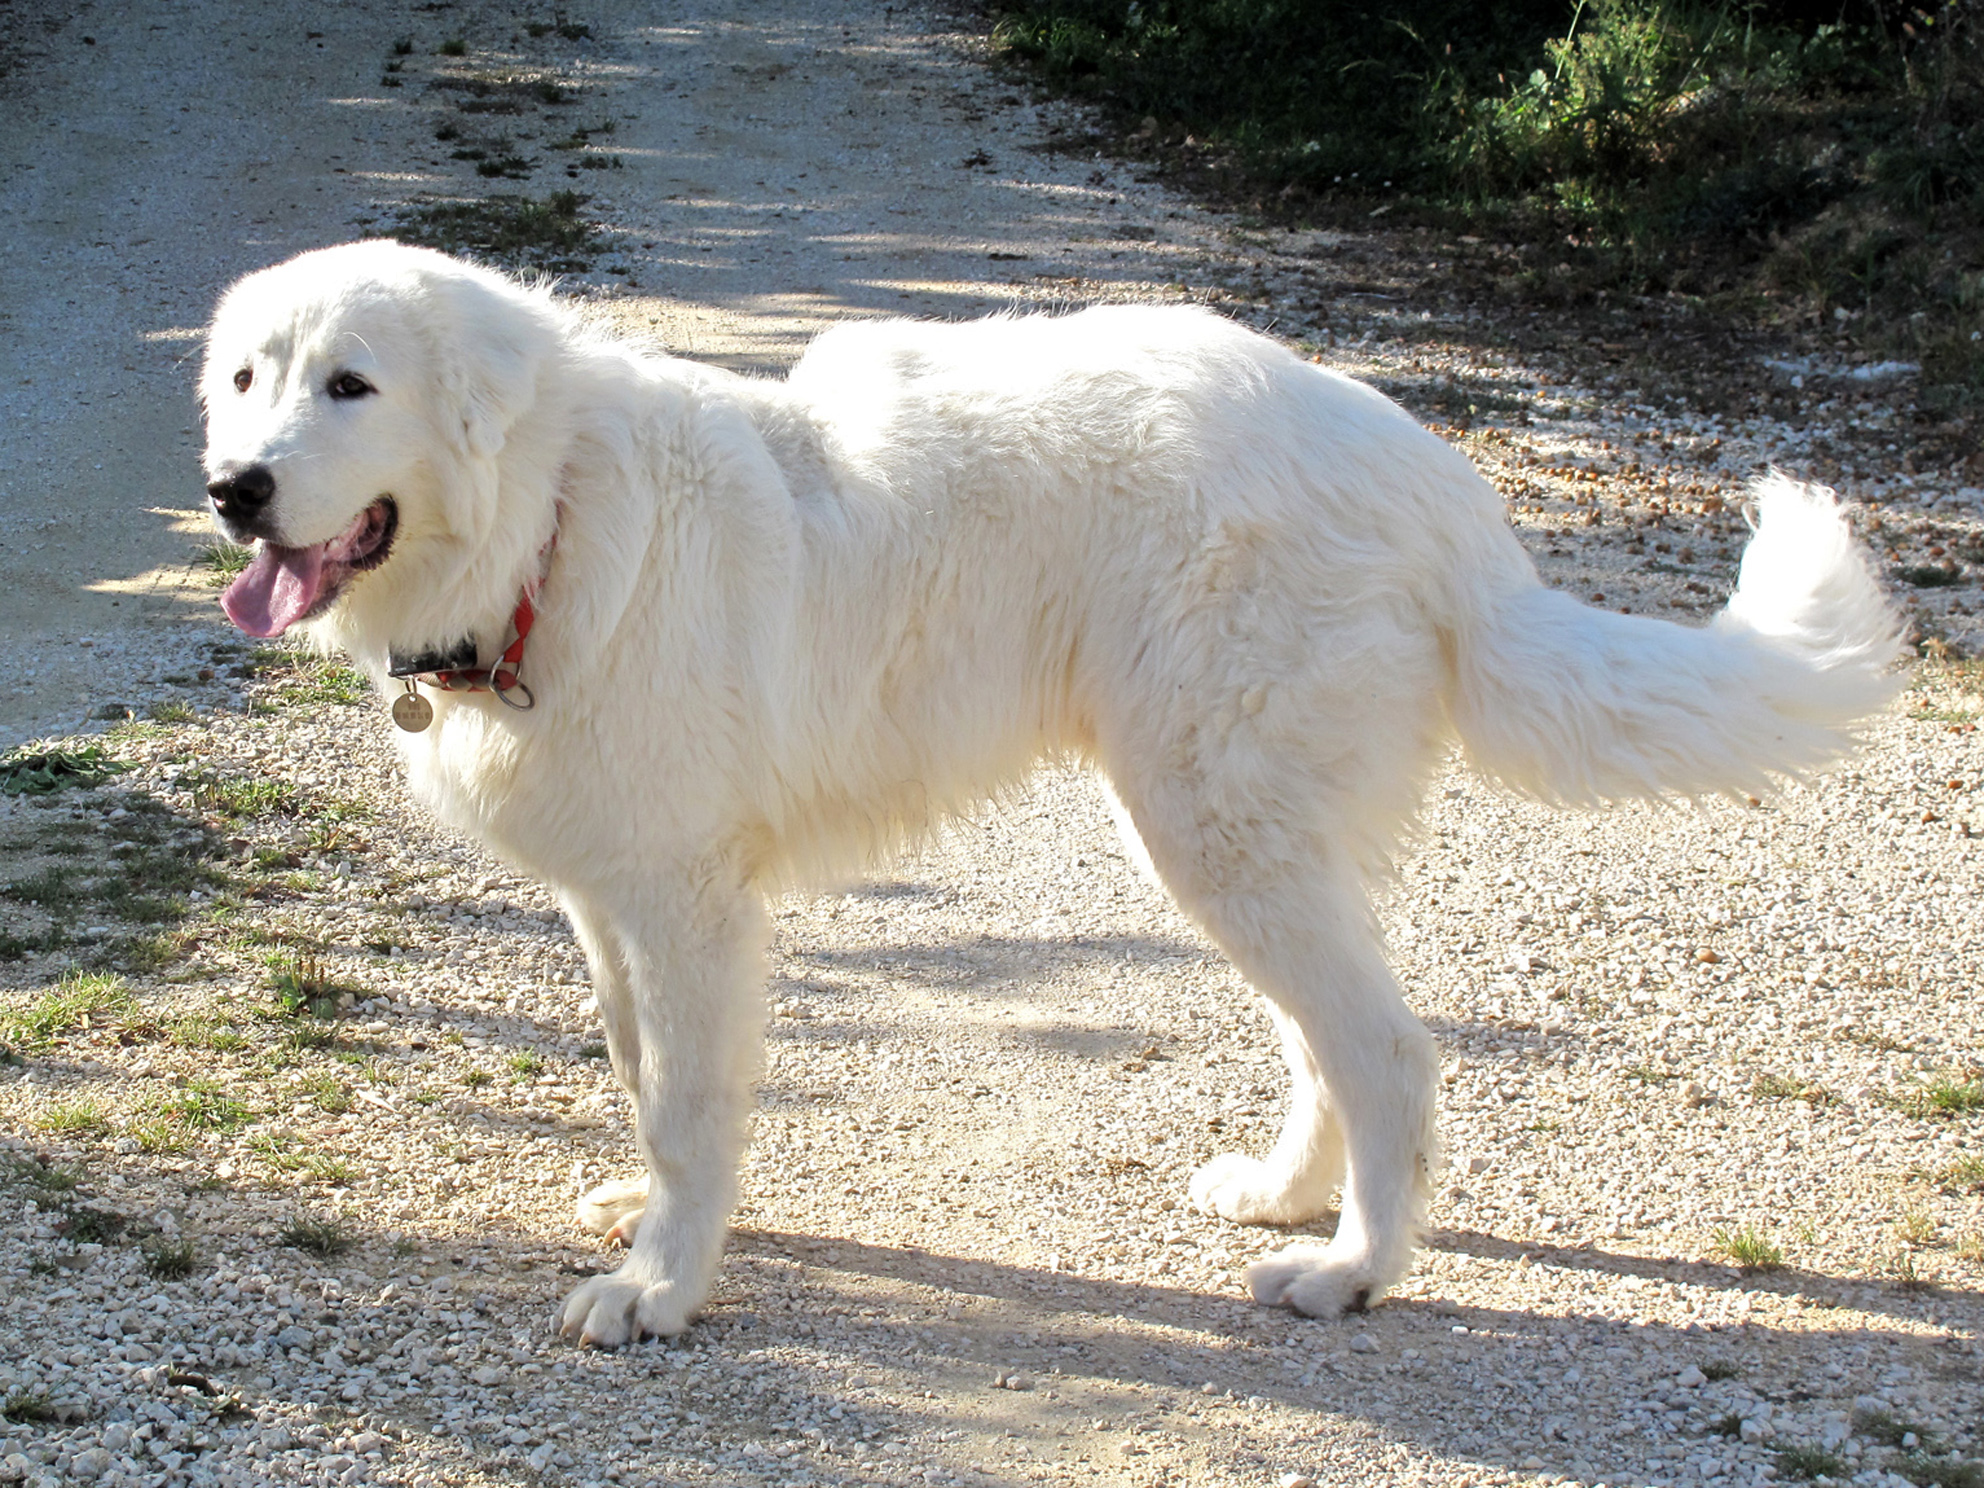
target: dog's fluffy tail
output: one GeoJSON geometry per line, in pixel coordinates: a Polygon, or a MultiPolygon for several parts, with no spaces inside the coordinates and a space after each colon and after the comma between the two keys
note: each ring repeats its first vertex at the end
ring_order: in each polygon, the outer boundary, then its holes
{"type": "Polygon", "coordinates": [[[1724,611],[1702,629],[1593,609],[1564,594],[1533,586],[1503,594],[1456,637],[1455,722],[1476,768],[1518,790],[1552,802],[1579,806],[1623,798],[1759,792],[1773,775],[1799,777],[1845,751],[1848,726],[1878,708],[1896,691],[1900,630],[1830,491],[1802,485],[1774,472],[1754,490],[1757,530],[1742,559],[1738,588],[1724,611]]]}

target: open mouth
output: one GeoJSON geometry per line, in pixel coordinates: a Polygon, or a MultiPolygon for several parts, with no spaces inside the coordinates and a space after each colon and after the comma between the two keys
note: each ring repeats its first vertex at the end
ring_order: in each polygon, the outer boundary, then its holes
{"type": "Polygon", "coordinates": [[[247,634],[265,638],[280,635],[293,625],[322,613],[333,605],[352,576],[383,564],[389,554],[397,527],[397,505],[391,496],[383,496],[366,508],[338,537],[310,547],[286,548],[262,539],[248,567],[222,595],[222,605],[231,622],[247,634]]]}

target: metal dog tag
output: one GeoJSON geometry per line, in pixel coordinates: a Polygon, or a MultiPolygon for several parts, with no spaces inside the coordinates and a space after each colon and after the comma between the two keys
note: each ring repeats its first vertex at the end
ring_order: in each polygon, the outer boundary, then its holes
{"type": "Polygon", "coordinates": [[[391,708],[391,715],[396,725],[405,731],[417,733],[429,728],[433,718],[433,706],[409,684],[408,690],[393,701],[391,708]]]}

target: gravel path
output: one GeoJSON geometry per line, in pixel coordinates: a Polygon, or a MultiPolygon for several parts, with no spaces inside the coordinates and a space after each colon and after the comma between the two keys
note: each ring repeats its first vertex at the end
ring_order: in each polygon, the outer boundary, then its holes
{"type": "Polygon", "coordinates": [[[1535,317],[1441,294],[1419,239],[1259,229],[1204,212],[1093,152],[1080,121],[980,68],[981,42],[923,11],[827,3],[597,8],[577,38],[487,8],[339,10],[318,38],[264,7],[190,4],[11,18],[5,189],[16,207],[0,513],[9,588],[0,722],[13,738],[72,733],[111,703],[139,715],[97,739],[130,769],[99,784],[0,800],[0,1113],[0,1479],[150,1483],[1406,1484],[1744,1484],[1809,1476],[1960,1484],[1984,1480],[1984,1015],[1976,995],[1984,673],[1971,663],[1979,514],[1961,478],[1894,474],[1912,431],[1891,380],[1852,377],[1851,353],[1702,349],[1769,388],[1745,415],[1699,413],[1658,385],[1652,343],[1688,334],[1686,308],[1650,303],[1535,317]],[[770,368],[832,316],[1129,297],[1207,299],[1393,391],[1482,462],[1552,581],[1638,612],[1705,616],[1731,583],[1741,481],[1767,459],[1834,472],[1898,571],[1953,563],[1958,583],[1902,586],[1934,658],[1850,766],[1762,805],[1568,816],[1505,799],[1457,769],[1439,783],[1385,916],[1404,982],[1444,1049],[1448,1159],[1420,1268],[1394,1299],[1362,1319],[1321,1324],[1253,1306],[1239,1273],[1275,1237],[1191,1212],[1184,1182],[1209,1155],[1270,1140],[1281,1100],[1279,1057],[1237,977],[1127,864],[1090,779],[1061,769],[871,883],[776,905],[772,1030],[737,1224],[709,1318],[686,1338],[606,1356],[558,1344],[547,1320],[575,1275],[613,1263],[570,1219],[574,1194],[633,1163],[573,937],[544,894],[424,822],[404,798],[378,708],[335,666],[247,646],[211,623],[212,589],[165,517],[195,504],[184,339],[230,275],[448,191],[545,191],[577,181],[606,237],[569,292],[689,353],[770,368]],[[573,102],[465,113],[471,74],[558,84],[573,102]],[[479,177],[463,136],[509,135],[528,178],[479,177]],[[118,444],[129,461],[50,504],[51,476],[118,444]],[[130,249],[153,214],[164,265],[147,276],[130,249]],[[96,194],[108,215],[87,233],[55,214],[96,194]],[[89,595],[76,578],[113,569],[135,587],[89,595]],[[105,174],[56,185],[85,147],[105,174]]]}

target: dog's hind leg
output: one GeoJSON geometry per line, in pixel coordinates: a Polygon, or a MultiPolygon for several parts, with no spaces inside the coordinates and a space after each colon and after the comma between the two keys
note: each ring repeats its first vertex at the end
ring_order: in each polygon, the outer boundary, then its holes
{"type": "Polygon", "coordinates": [[[1257,1298],[1323,1317],[1363,1308],[1405,1273],[1410,1264],[1436,1155],[1435,1100],[1437,1061],[1433,1040],[1405,1005],[1385,963],[1360,868],[1303,819],[1299,788],[1260,794],[1263,810],[1249,808],[1247,789],[1200,780],[1193,786],[1123,793],[1155,863],[1175,895],[1276,1010],[1295,1080],[1288,1126],[1266,1162],[1236,1155],[1216,1160],[1194,1180],[1194,1197],[1230,1217],[1285,1222],[1317,1213],[1338,1175],[1336,1140],[1341,1140],[1344,1199],[1336,1236],[1327,1244],[1294,1245],[1253,1265],[1248,1280],[1257,1298]]]}
{"type": "MultiPolygon", "coordinates": [[[[596,912],[576,895],[567,895],[564,903],[587,961],[603,1023],[609,1060],[618,1080],[630,1095],[638,1095],[640,1039],[624,950],[605,915],[596,912]]],[[[610,1180],[593,1188],[578,1199],[575,1211],[581,1227],[624,1244],[630,1243],[637,1231],[648,1190],[648,1177],[644,1174],[636,1178],[610,1180]]]]}
{"type": "Polygon", "coordinates": [[[762,955],[766,931],[762,900],[718,863],[677,875],[660,884],[629,884],[639,899],[611,921],[624,953],[629,999],[637,1026],[636,1137],[649,1169],[647,1199],[625,1261],[613,1274],[590,1279],[572,1292],[560,1313],[559,1331],[583,1343],[611,1347],[650,1335],[669,1336],[686,1329],[708,1294],[734,1201],[751,1085],[765,1019],[762,955]]]}
{"type": "Polygon", "coordinates": [[[1290,1078],[1289,1100],[1281,1134],[1265,1160],[1237,1152],[1222,1154],[1201,1167],[1190,1182],[1190,1198],[1199,1210],[1242,1223],[1287,1225],[1305,1222],[1324,1213],[1344,1173],[1343,1142],[1315,1058],[1298,1023],[1271,1001],[1267,1007],[1279,1031],[1290,1078]]]}

